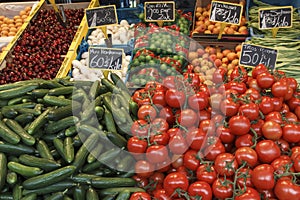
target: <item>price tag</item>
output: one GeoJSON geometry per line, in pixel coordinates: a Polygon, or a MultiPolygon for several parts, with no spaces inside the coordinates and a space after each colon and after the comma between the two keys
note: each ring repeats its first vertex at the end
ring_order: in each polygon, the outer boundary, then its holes
{"type": "Polygon", "coordinates": [[[272,69],[275,69],[276,62],[277,56],[277,49],[274,49],[266,47],[256,45],[248,44],[243,43],[242,46],[241,54],[239,62],[239,65],[256,67],[258,64],[263,64],[268,67],[272,69]]]}
{"type": "Polygon", "coordinates": [[[144,5],[145,21],[148,22],[168,21],[175,21],[175,2],[173,1],[161,1],[159,2],[145,2],[144,5]]]}
{"type": "Polygon", "coordinates": [[[211,4],[211,6],[209,20],[213,22],[219,22],[223,23],[239,25],[241,20],[242,15],[243,7],[241,4],[237,4],[225,2],[216,1],[212,1],[211,4]]]}
{"type": "Polygon", "coordinates": [[[95,8],[87,9],[85,9],[85,11],[87,22],[89,28],[93,28],[110,25],[114,24],[118,24],[118,20],[116,10],[116,6],[114,5],[111,5],[107,6],[103,6],[95,8]]]}
{"type": "Polygon", "coordinates": [[[90,47],[88,51],[89,53],[89,67],[91,68],[105,70],[112,70],[110,71],[122,70],[123,52],[124,54],[123,49],[110,48],[90,47]]]}
{"type": "Polygon", "coordinates": [[[292,27],[293,11],[293,7],[291,6],[286,6],[284,7],[276,7],[259,9],[258,16],[259,14],[259,28],[262,29],[284,28],[288,28],[292,27]]]}

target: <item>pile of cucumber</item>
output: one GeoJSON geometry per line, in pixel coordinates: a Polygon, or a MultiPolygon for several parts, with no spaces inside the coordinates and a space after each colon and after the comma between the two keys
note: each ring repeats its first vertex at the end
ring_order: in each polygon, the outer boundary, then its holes
{"type": "Polygon", "coordinates": [[[134,173],[132,163],[134,158],[129,154],[122,154],[126,148],[128,134],[134,117],[136,117],[137,105],[130,101],[130,95],[124,84],[116,74],[111,74],[112,81],[105,79],[93,82],[78,81],[74,82],[66,78],[50,80],[29,80],[0,86],[0,199],[76,199],[80,200],[89,199],[129,199],[131,193],[144,190],[135,186],[135,182],[131,177],[134,173]]]}

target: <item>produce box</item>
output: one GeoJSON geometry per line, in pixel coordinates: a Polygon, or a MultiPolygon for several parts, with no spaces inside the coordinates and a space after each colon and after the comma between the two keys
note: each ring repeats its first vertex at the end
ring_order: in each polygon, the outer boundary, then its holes
{"type": "Polygon", "coordinates": [[[219,0],[221,1],[233,3],[240,3],[244,5],[243,10],[242,18],[240,26],[232,25],[227,25],[224,30],[225,32],[220,40],[218,40],[218,35],[220,27],[219,28],[220,24],[216,23],[218,25],[216,26],[215,27],[215,23],[211,23],[207,22],[207,25],[204,21],[205,19],[209,17],[209,8],[211,1],[212,0],[197,0],[195,5],[193,21],[193,26],[191,36],[194,39],[198,41],[204,40],[215,41],[213,42],[222,41],[241,41],[239,42],[245,41],[249,34],[249,31],[246,26],[246,21],[248,20],[246,16],[246,11],[245,13],[246,8],[245,1],[243,0],[219,0]],[[198,22],[198,20],[204,22],[204,25],[202,22],[198,22]],[[201,13],[199,17],[199,12],[201,13]],[[201,20],[198,19],[201,18],[201,20]]]}

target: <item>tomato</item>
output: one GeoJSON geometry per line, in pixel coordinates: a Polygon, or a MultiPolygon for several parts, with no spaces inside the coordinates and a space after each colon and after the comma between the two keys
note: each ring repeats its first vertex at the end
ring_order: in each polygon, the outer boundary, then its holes
{"type": "Polygon", "coordinates": [[[145,153],[147,148],[148,144],[146,140],[141,138],[137,136],[134,136],[130,138],[127,143],[127,148],[129,152],[134,153],[145,153]]]}
{"type": "Polygon", "coordinates": [[[166,193],[167,192],[163,189],[155,189],[153,192],[153,197],[158,200],[170,200],[166,193]]]}
{"type": "Polygon", "coordinates": [[[259,119],[255,121],[252,121],[251,124],[251,128],[255,131],[258,136],[261,136],[262,134],[262,127],[264,123],[264,121],[265,120],[259,119]]]}
{"type": "Polygon", "coordinates": [[[162,132],[155,134],[151,136],[150,141],[152,143],[160,145],[164,145],[164,146],[168,144],[169,140],[169,134],[166,132],[162,132]]]}
{"type": "Polygon", "coordinates": [[[223,100],[222,100],[220,104],[220,109],[223,114],[230,117],[236,115],[238,111],[239,107],[239,104],[234,102],[231,98],[227,98],[223,100]]]}
{"type": "Polygon", "coordinates": [[[194,171],[197,169],[200,164],[200,160],[197,157],[197,151],[195,150],[190,149],[186,151],[183,158],[183,163],[186,168],[194,171]]]}
{"type": "Polygon", "coordinates": [[[279,98],[273,97],[272,99],[274,107],[274,111],[280,111],[282,108],[283,102],[283,98],[279,98]]]}
{"type": "Polygon", "coordinates": [[[188,148],[188,147],[187,143],[185,139],[182,135],[181,133],[177,133],[177,134],[170,138],[169,143],[169,148],[172,153],[177,154],[183,154],[188,148]]]}
{"type": "Polygon", "coordinates": [[[199,111],[204,109],[209,105],[208,96],[203,92],[199,92],[197,93],[192,95],[188,97],[188,104],[190,108],[196,111],[199,111]]]}
{"type": "Polygon", "coordinates": [[[239,170],[236,175],[238,177],[237,180],[237,186],[238,186],[243,189],[246,187],[244,186],[249,187],[253,187],[253,185],[251,181],[252,173],[253,175],[253,170],[248,167],[244,167],[240,169],[239,170]]]}
{"type": "Polygon", "coordinates": [[[231,133],[235,135],[242,135],[247,134],[250,130],[250,121],[247,117],[243,116],[234,116],[230,118],[229,123],[229,128],[231,133]]]}
{"type": "Polygon", "coordinates": [[[183,109],[182,111],[181,109],[180,115],[179,113],[178,120],[177,118],[179,124],[184,127],[190,127],[194,126],[194,125],[199,123],[198,116],[194,110],[190,109],[183,109]]]}
{"type": "Polygon", "coordinates": [[[300,186],[293,183],[291,179],[287,177],[281,177],[277,182],[274,189],[274,192],[278,199],[283,200],[291,200],[291,199],[295,200],[299,200],[300,198],[300,186]]]}
{"type": "Polygon", "coordinates": [[[214,132],[215,128],[215,123],[210,119],[206,119],[208,120],[204,120],[199,123],[199,129],[204,132],[206,133],[210,133],[214,132]]]}
{"type": "Polygon", "coordinates": [[[225,81],[226,73],[228,71],[224,68],[220,67],[218,68],[214,71],[212,79],[213,83],[217,84],[222,83],[225,81]]]}
{"type": "Polygon", "coordinates": [[[170,138],[171,138],[176,135],[179,134],[180,134],[181,136],[182,132],[180,128],[170,128],[167,132],[170,138]]]}
{"type": "Polygon", "coordinates": [[[259,192],[253,188],[251,187],[247,187],[245,192],[242,194],[235,197],[234,200],[259,200],[261,199],[260,196],[259,192]]]}
{"type": "Polygon", "coordinates": [[[287,82],[281,81],[277,81],[279,82],[276,82],[272,85],[271,90],[272,95],[275,97],[284,97],[286,94],[288,90],[288,87],[287,82]]]}
{"type": "Polygon", "coordinates": [[[220,105],[220,104],[223,98],[223,95],[218,93],[214,94],[212,94],[209,99],[210,107],[211,105],[212,110],[217,110],[218,112],[220,105]]]}
{"type": "Polygon", "coordinates": [[[133,101],[135,101],[137,103],[146,97],[144,97],[145,95],[144,94],[146,93],[145,89],[141,89],[136,91],[135,91],[133,95],[132,96],[133,101]]]}
{"type": "Polygon", "coordinates": [[[267,114],[273,111],[274,109],[274,105],[272,100],[271,97],[267,96],[264,96],[261,98],[261,102],[259,104],[259,108],[262,113],[266,115],[267,114]]]}
{"type": "Polygon", "coordinates": [[[149,181],[151,182],[158,183],[163,183],[163,181],[165,177],[165,175],[163,173],[159,172],[155,172],[149,177],[149,181]]]}
{"type": "Polygon", "coordinates": [[[281,138],[282,134],[282,130],[281,125],[273,121],[267,121],[263,124],[262,128],[262,132],[263,136],[267,139],[273,140],[277,140],[281,138]]]}
{"type": "Polygon", "coordinates": [[[292,98],[287,101],[289,102],[287,102],[289,107],[291,111],[294,111],[297,106],[300,106],[300,98],[298,97],[299,98],[293,97],[292,98]]]}
{"type": "Polygon", "coordinates": [[[235,135],[231,134],[230,129],[223,126],[219,126],[216,130],[216,134],[218,138],[219,137],[223,144],[224,143],[232,143],[234,141],[235,137],[235,135]]]}
{"type": "Polygon", "coordinates": [[[211,200],[212,198],[212,191],[211,186],[207,183],[203,181],[196,181],[190,185],[188,189],[188,193],[191,198],[191,200],[196,200],[200,198],[202,199],[200,200],[211,200]]]}
{"type": "Polygon", "coordinates": [[[254,144],[253,141],[253,136],[250,134],[247,134],[243,135],[236,137],[235,143],[235,147],[237,148],[244,147],[250,147],[254,144]]]}
{"type": "Polygon", "coordinates": [[[180,82],[176,81],[176,77],[174,76],[168,76],[163,79],[163,84],[162,84],[165,88],[170,89],[175,89],[177,88],[177,84],[180,82]]]}
{"type": "Polygon", "coordinates": [[[166,147],[167,146],[159,145],[151,145],[153,146],[149,146],[146,151],[146,156],[147,160],[151,163],[161,163],[165,161],[168,157],[168,151],[166,147]]]}
{"type": "Polygon", "coordinates": [[[251,89],[252,88],[258,91],[259,93],[261,90],[262,89],[258,86],[257,81],[258,80],[251,78],[253,79],[248,79],[248,82],[247,83],[249,88],[251,89]]]}
{"type": "Polygon", "coordinates": [[[276,173],[277,174],[282,174],[288,171],[290,172],[294,172],[295,171],[293,166],[292,165],[293,163],[290,157],[288,156],[283,156],[285,155],[281,156],[275,159],[271,164],[274,169],[274,170],[276,173]],[[293,167],[288,167],[288,166],[292,166],[293,167]]]}
{"type": "Polygon", "coordinates": [[[161,83],[154,81],[148,81],[145,86],[144,88],[146,92],[147,91],[154,94],[158,91],[165,91],[166,89],[161,83]]]}
{"type": "Polygon", "coordinates": [[[254,186],[258,189],[266,190],[274,188],[275,184],[274,174],[274,170],[272,166],[268,164],[263,164],[256,166],[253,170],[251,180],[254,186]]]}
{"type": "Polygon", "coordinates": [[[279,147],[282,153],[283,152],[288,152],[290,150],[290,146],[288,142],[283,139],[280,139],[276,141],[276,143],[279,147]]]}
{"type": "Polygon", "coordinates": [[[247,82],[248,78],[248,74],[245,68],[241,66],[235,66],[230,75],[230,80],[233,81],[247,82]]]}
{"type": "Polygon", "coordinates": [[[242,115],[248,118],[250,121],[255,120],[259,117],[259,108],[257,104],[253,103],[250,103],[242,105],[239,107],[239,115],[242,115]]]}
{"type": "Polygon", "coordinates": [[[150,124],[152,134],[153,133],[158,133],[165,132],[169,129],[169,125],[165,119],[161,118],[155,118],[150,124]]]}
{"type": "Polygon", "coordinates": [[[151,197],[148,193],[144,192],[134,192],[130,197],[130,199],[128,200],[151,200],[151,197]]]}
{"type": "MultiPolygon", "coordinates": [[[[169,173],[165,178],[163,184],[163,188],[165,189],[166,193],[169,197],[173,194],[176,189],[180,189],[184,191],[188,191],[187,190],[189,186],[189,182],[187,176],[182,173],[178,172],[171,172],[173,173],[169,173]]],[[[175,193],[175,195],[171,197],[178,197],[178,194],[175,193]]]]}
{"type": "Polygon", "coordinates": [[[282,81],[286,81],[288,85],[292,90],[293,88],[293,91],[296,91],[298,84],[295,78],[290,77],[286,77],[281,79],[282,81]]]}
{"type": "Polygon", "coordinates": [[[135,120],[131,127],[131,134],[134,136],[142,137],[146,137],[148,136],[148,132],[150,127],[148,123],[144,120],[137,120],[136,122],[135,120]]]}
{"type": "Polygon", "coordinates": [[[145,160],[140,160],[135,163],[135,172],[138,176],[146,178],[150,177],[153,174],[154,170],[154,166],[152,164],[145,160]]]}
{"type": "Polygon", "coordinates": [[[183,157],[182,153],[181,155],[178,155],[174,154],[171,159],[172,160],[172,164],[171,162],[172,167],[176,169],[182,166],[183,166],[183,157]]]}
{"type": "Polygon", "coordinates": [[[297,156],[296,154],[292,160],[293,162],[293,166],[295,170],[295,172],[300,172],[300,154],[297,154],[297,156]]]}
{"type": "Polygon", "coordinates": [[[272,111],[274,112],[271,112],[265,116],[265,122],[269,121],[273,121],[279,124],[280,124],[284,121],[282,121],[282,117],[281,113],[277,111],[272,111]]]}
{"type": "Polygon", "coordinates": [[[184,73],[183,76],[184,76],[184,80],[188,82],[190,86],[194,86],[195,87],[199,86],[200,82],[200,80],[199,75],[198,75],[195,73],[184,73]]]}
{"type": "Polygon", "coordinates": [[[208,110],[202,110],[198,112],[199,123],[200,122],[204,120],[212,118],[211,117],[211,112],[208,110]]]}
{"type": "Polygon", "coordinates": [[[152,102],[154,105],[158,105],[163,107],[166,106],[165,96],[165,92],[163,91],[155,91],[155,92],[152,97],[152,102]]]}
{"type": "Polygon", "coordinates": [[[270,140],[263,140],[258,142],[255,148],[255,150],[258,156],[259,160],[263,163],[270,163],[274,160],[279,157],[281,153],[280,149],[276,144],[274,141],[270,140]]]}
{"type": "Polygon", "coordinates": [[[297,122],[298,120],[297,115],[296,115],[292,112],[287,112],[283,115],[285,115],[285,119],[287,123],[293,122],[297,122]]]}
{"type": "Polygon", "coordinates": [[[210,136],[206,139],[205,144],[205,148],[203,154],[206,159],[210,161],[211,161],[215,160],[218,155],[222,153],[225,153],[225,148],[223,144],[221,143],[220,139],[214,136],[210,136]]]}
{"type": "Polygon", "coordinates": [[[227,176],[232,176],[235,172],[238,167],[238,164],[235,158],[232,154],[228,153],[220,153],[216,158],[214,163],[214,167],[219,175],[229,177],[227,176]]]}
{"type": "Polygon", "coordinates": [[[165,98],[166,102],[170,107],[175,108],[179,108],[183,107],[184,103],[185,103],[186,97],[183,91],[179,91],[174,89],[170,89],[166,91],[165,98]]]}
{"type": "Polygon", "coordinates": [[[131,177],[137,182],[137,186],[143,188],[149,184],[148,178],[137,176],[139,175],[135,175],[131,177]]]}
{"type": "Polygon", "coordinates": [[[143,105],[151,105],[151,101],[150,98],[146,97],[148,98],[141,99],[143,100],[138,101],[138,106],[141,107],[143,105]]]}
{"type": "Polygon", "coordinates": [[[206,135],[205,132],[200,129],[196,129],[194,130],[193,130],[189,132],[188,133],[186,137],[186,141],[189,147],[190,148],[196,150],[200,150],[203,144],[204,139],[206,135]]]}
{"type": "Polygon", "coordinates": [[[197,180],[202,181],[204,181],[211,185],[216,179],[217,178],[217,174],[215,168],[214,169],[213,165],[209,164],[199,164],[201,165],[197,168],[196,173],[197,180]]]}
{"type": "Polygon", "coordinates": [[[241,82],[230,82],[225,84],[224,85],[226,90],[231,89],[235,90],[240,94],[244,94],[247,89],[247,87],[245,83],[241,82]]]}
{"type": "Polygon", "coordinates": [[[295,143],[300,142],[300,125],[296,124],[286,124],[288,125],[284,125],[282,129],[283,131],[283,139],[287,141],[288,142],[295,143]]]}
{"type": "Polygon", "coordinates": [[[300,106],[296,106],[294,110],[294,112],[296,115],[299,121],[300,119],[300,106]]]}
{"type": "Polygon", "coordinates": [[[159,117],[164,119],[170,124],[168,125],[172,125],[175,121],[175,117],[174,117],[172,109],[170,107],[166,106],[167,107],[164,107],[160,110],[159,115],[159,117]]]}
{"type": "Polygon", "coordinates": [[[262,73],[258,75],[257,74],[257,78],[256,76],[258,86],[263,89],[266,89],[271,87],[275,81],[275,79],[273,75],[267,72],[263,72],[265,73],[262,73]]]}
{"type": "Polygon", "coordinates": [[[151,121],[154,120],[154,119],[157,115],[156,109],[153,106],[149,105],[143,105],[139,108],[138,113],[138,118],[141,120],[151,121]]]}
{"type": "Polygon", "coordinates": [[[257,165],[258,157],[256,151],[249,147],[241,147],[236,150],[235,155],[236,160],[240,166],[244,162],[246,162],[248,166],[252,168],[257,165]]]}
{"type": "Polygon", "coordinates": [[[268,72],[268,71],[267,67],[263,64],[260,64],[256,66],[252,71],[252,76],[255,80],[256,79],[258,75],[263,73],[268,72]]]}
{"type": "Polygon", "coordinates": [[[284,100],[287,101],[291,99],[293,97],[294,91],[291,87],[288,87],[288,89],[286,93],[285,92],[284,100]]]}
{"type": "Polygon", "coordinates": [[[229,198],[233,196],[233,187],[232,183],[227,179],[225,181],[223,177],[220,177],[215,180],[212,186],[213,196],[219,199],[224,199],[229,198]]]}
{"type": "Polygon", "coordinates": [[[260,100],[261,99],[261,95],[259,91],[260,90],[258,90],[254,88],[250,88],[246,90],[245,94],[250,95],[250,98],[251,96],[253,100],[260,100]]]}
{"type": "Polygon", "coordinates": [[[259,193],[260,192],[262,199],[271,200],[277,200],[277,199],[274,193],[273,189],[265,190],[259,190],[258,188],[259,193]]]}
{"type": "Polygon", "coordinates": [[[155,168],[156,172],[159,172],[164,173],[170,170],[171,168],[171,160],[169,156],[167,157],[166,157],[165,161],[161,162],[155,164],[155,168]]]}

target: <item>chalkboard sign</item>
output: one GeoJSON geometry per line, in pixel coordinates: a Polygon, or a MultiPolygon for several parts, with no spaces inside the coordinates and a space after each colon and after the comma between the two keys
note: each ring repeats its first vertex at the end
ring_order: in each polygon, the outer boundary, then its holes
{"type": "Polygon", "coordinates": [[[145,2],[144,6],[145,20],[145,21],[149,22],[166,21],[174,21],[175,19],[175,2],[171,1],[161,1],[159,2],[145,2]]]}
{"type": "Polygon", "coordinates": [[[89,66],[90,68],[106,70],[121,70],[122,68],[123,54],[123,49],[107,48],[94,47],[90,47],[88,51],[89,53],[89,66]]]}
{"type": "Polygon", "coordinates": [[[239,25],[240,23],[243,10],[243,6],[241,4],[237,4],[225,2],[216,1],[212,1],[211,4],[210,15],[209,17],[210,21],[215,22],[221,22],[231,24],[239,25]]]}
{"type": "Polygon", "coordinates": [[[115,24],[118,24],[118,17],[117,19],[116,9],[115,5],[111,5],[107,6],[103,6],[95,8],[85,10],[87,22],[89,28],[93,28],[103,26],[115,24]]]}
{"type": "Polygon", "coordinates": [[[256,66],[259,64],[263,64],[268,67],[272,69],[275,69],[276,62],[277,56],[277,50],[275,49],[249,44],[247,44],[243,43],[242,46],[241,54],[239,62],[240,65],[247,66],[256,66]]]}
{"type": "Polygon", "coordinates": [[[259,18],[259,28],[262,29],[282,28],[288,28],[292,27],[293,11],[293,7],[291,6],[286,6],[284,7],[275,7],[269,8],[259,9],[259,14],[258,12],[259,18]]]}

